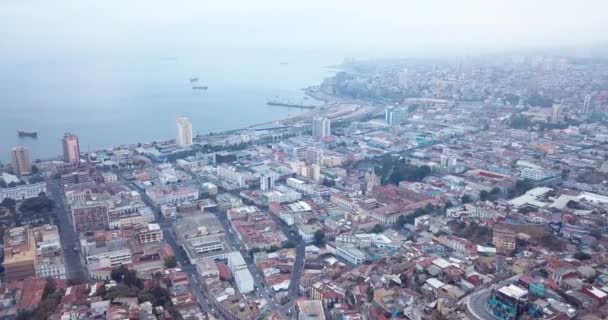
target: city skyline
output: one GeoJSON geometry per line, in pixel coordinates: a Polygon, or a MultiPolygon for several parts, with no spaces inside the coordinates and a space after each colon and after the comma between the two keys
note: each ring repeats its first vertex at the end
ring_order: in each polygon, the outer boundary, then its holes
{"type": "Polygon", "coordinates": [[[608,317],[608,66],[607,3],[599,0],[486,1],[482,0],[325,1],[289,2],[275,0],[214,2],[205,0],[170,3],[136,0],[130,2],[57,0],[51,3],[12,2],[0,5],[0,106],[0,157],[0,196],[0,320],[40,319],[361,320],[594,320],[608,317]]]}

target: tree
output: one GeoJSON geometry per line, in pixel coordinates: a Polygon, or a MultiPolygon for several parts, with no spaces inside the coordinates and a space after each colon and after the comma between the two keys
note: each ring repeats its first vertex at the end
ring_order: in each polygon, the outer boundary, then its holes
{"type": "Polygon", "coordinates": [[[57,307],[60,303],[61,299],[64,295],[64,290],[60,290],[56,288],[55,281],[51,279],[47,279],[43,292],[43,296],[37,306],[32,310],[25,311],[18,314],[17,319],[30,320],[38,320],[49,319],[50,317],[55,311],[57,307]]]}
{"type": "Polygon", "coordinates": [[[479,199],[480,201],[484,201],[488,200],[489,194],[490,193],[485,190],[481,190],[479,193],[479,199]]]}
{"type": "Polygon", "coordinates": [[[538,94],[532,94],[532,95],[528,97],[525,101],[525,103],[531,106],[536,106],[545,108],[549,108],[552,107],[553,103],[553,99],[550,97],[545,96],[538,94]]]}
{"type": "Polygon", "coordinates": [[[87,283],[81,278],[77,277],[75,278],[71,278],[66,281],[67,286],[70,286],[82,284],[87,283]]]}
{"type": "Polygon", "coordinates": [[[323,230],[317,230],[314,234],[314,236],[315,244],[320,245],[322,245],[324,242],[325,238],[325,234],[323,230]]]}
{"type": "Polygon", "coordinates": [[[19,320],[29,320],[33,319],[34,315],[34,311],[30,310],[21,310],[17,315],[16,319],[19,320]]]}
{"type": "Polygon", "coordinates": [[[541,245],[542,245],[547,248],[554,251],[558,251],[562,250],[563,244],[563,242],[553,234],[552,233],[548,233],[541,237],[540,241],[541,245]]]}
{"type": "Polygon", "coordinates": [[[399,276],[399,278],[401,282],[401,287],[404,288],[408,286],[409,280],[408,275],[405,273],[401,273],[399,276]]]}
{"type": "Polygon", "coordinates": [[[452,202],[448,200],[445,204],[444,203],[443,210],[444,214],[447,210],[448,209],[452,207],[453,207],[453,206],[452,202]]]}
{"type": "Polygon", "coordinates": [[[529,244],[527,240],[525,239],[517,238],[516,241],[516,247],[521,248],[526,248],[529,244]]]}
{"type": "Polygon", "coordinates": [[[468,195],[466,194],[461,197],[461,203],[464,204],[472,202],[472,198],[468,195]]]}
{"type": "Polygon", "coordinates": [[[41,195],[40,196],[32,198],[27,199],[23,201],[19,208],[19,211],[25,214],[34,214],[42,212],[50,212],[54,206],[54,202],[45,196],[41,195]]]}
{"type": "Polygon", "coordinates": [[[347,290],[344,296],[345,296],[346,303],[351,307],[351,308],[355,306],[356,300],[355,296],[351,289],[347,289],[347,290]]]}
{"type": "Polygon", "coordinates": [[[534,187],[534,186],[531,181],[527,180],[518,180],[515,185],[514,188],[509,191],[509,196],[510,198],[519,196],[525,193],[534,187]]]}
{"type": "Polygon", "coordinates": [[[398,219],[397,220],[396,225],[401,228],[406,224],[408,223],[408,219],[407,216],[403,215],[401,217],[400,215],[398,219]]]}
{"type": "Polygon", "coordinates": [[[119,266],[119,267],[112,269],[110,277],[113,280],[119,283],[122,283],[129,287],[133,287],[141,289],[143,288],[143,284],[142,280],[137,277],[137,272],[134,270],[130,270],[124,265],[119,266]]]}
{"type": "Polygon", "coordinates": [[[375,224],[371,231],[372,233],[376,233],[377,234],[382,233],[385,229],[383,225],[381,224],[375,224]]]}
{"type": "Polygon", "coordinates": [[[374,288],[370,285],[368,285],[367,292],[367,301],[368,303],[372,301],[374,297],[374,288]]]}
{"type": "Polygon", "coordinates": [[[479,199],[482,201],[496,201],[498,198],[501,192],[499,188],[495,187],[489,192],[485,190],[481,190],[479,194],[479,199]]]}
{"type": "Polygon", "coordinates": [[[105,285],[103,285],[98,287],[96,293],[94,294],[103,298],[106,295],[107,291],[105,285]]]}
{"type": "Polygon", "coordinates": [[[275,245],[271,246],[268,250],[265,251],[269,253],[275,252],[281,249],[281,248],[275,245]]]}
{"type": "Polygon", "coordinates": [[[597,239],[597,240],[601,240],[602,236],[603,236],[602,231],[598,228],[594,228],[589,231],[589,235],[597,239]]]}
{"type": "Polygon", "coordinates": [[[282,246],[285,249],[294,248],[296,247],[296,243],[294,241],[288,240],[289,241],[285,241],[282,246]]]}
{"type": "Polygon", "coordinates": [[[390,182],[397,185],[402,181],[420,181],[428,175],[430,174],[430,167],[426,166],[415,166],[407,164],[406,165],[404,161],[400,161],[393,169],[392,173],[389,178],[390,182]]]}
{"type": "Polygon", "coordinates": [[[14,199],[10,198],[4,198],[1,204],[3,207],[7,208],[13,213],[15,212],[16,202],[14,199]]]}
{"type": "Polygon", "coordinates": [[[169,257],[165,257],[164,262],[165,267],[168,268],[175,268],[177,265],[177,260],[175,256],[167,256],[169,257]]]}
{"type": "Polygon", "coordinates": [[[566,205],[568,208],[573,209],[580,209],[580,206],[578,202],[574,200],[569,200],[566,205]]]}
{"type": "Polygon", "coordinates": [[[110,276],[110,278],[116,282],[122,282],[124,275],[128,270],[126,266],[122,265],[118,267],[112,269],[110,276]]]}
{"type": "Polygon", "coordinates": [[[52,278],[47,278],[47,280],[45,286],[43,290],[42,299],[44,299],[55,292],[57,288],[56,289],[56,284],[54,279],[52,278]]]}
{"type": "Polygon", "coordinates": [[[577,252],[572,256],[576,259],[581,261],[588,260],[592,258],[591,255],[585,252],[581,251],[577,252]]]}
{"type": "Polygon", "coordinates": [[[141,289],[143,288],[143,281],[137,277],[137,272],[134,270],[128,270],[125,274],[124,278],[123,279],[123,283],[127,285],[128,286],[135,287],[141,289]]]}
{"type": "Polygon", "coordinates": [[[520,115],[515,115],[511,117],[510,121],[510,125],[512,128],[519,129],[528,129],[532,124],[531,120],[528,117],[520,115]]]}

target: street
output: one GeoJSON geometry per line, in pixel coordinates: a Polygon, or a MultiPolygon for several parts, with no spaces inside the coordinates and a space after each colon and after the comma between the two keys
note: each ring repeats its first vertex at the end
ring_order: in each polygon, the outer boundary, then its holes
{"type": "MultiPolygon", "coordinates": [[[[288,290],[288,300],[285,304],[281,304],[275,297],[274,293],[271,288],[267,287],[264,282],[264,278],[255,265],[252,258],[236,235],[225,215],[217,213],[216,214],[224,229],[227,241],[230,246],[241,253],[253,278],[257,294],[266,300],[270,306],[269,310],[277,310],[287,317],[293,302],[299,295],[298,291],[301,272],[304,265],[305,245],[297,234],[292,234],[290,228],[275,216],[267,212],[275,221],[283,233],[287,236],[289,240],[297,244],[295,248],[296,254],[292,276],[288,290]]],[[[172,248],[175,254],[177,260],[181,266],[182,271],[188,274],[189,282],[191,287],[195,293],[199,304],[204,311],[211,313],[216,310],[204,294],[204,290],[197,277],[196,267],[190,263],[188,258],[173,234],[172,227],[172,222],[164,220],[157,211],[160,226],[163,231],[165,240],[172,248]]],[[[145,194],[142,194],[142,198],[146,204],[152,208],[156,208],[145,194]]]]}
{"type": "Polygon", "coordinates": [[[468,313],[472,318],[479,320],[487,320],[500,319],[493,315],[493,314],[489,307],[488,301],[491,292],[491,288],[487,288],[471,294],[467,297],[467,301],[466,301],[468,313]]]}
{"type": "Polygon", "coordinates": [[[246,251],[245,248],[238,238],[236,238],[235,233],[225,216],[217,213],[218,218],[222,224],[229,244],[233,249],[240,251],[244,259],[247,264],[248,269],[253,277],[255,287],[257,291],[261,296],[267,300],[270,305],[272,310],[276,309],[275,301],[272,298],[270,294],[270,288],[267,288],[261,284],[263,284],[263,275],[259,272],[254,264],[253,260],[246,251]]]}
{"type": "Polygon", "coordinates": [[[212,308],[209,304],[207,298],[202,293],[202,288],[199,284],[197,277],[196,267],[190,263],[188,259],[175,239],[172,230],[170,222],[162,221],[160,224],[163,231],[165,241],[170,245],[180,266],[181,270],[188,275],[189,283],[191,289],[195,295],[199,305],[204,312],[212,313],[212,308]]]}
{"type": "Polygon", "coordinates": [[[79,253],[80,249],[78,234],[74,230],[71,221],[71,214],[65,202],[63,187],[59,181],[49,179],[47,182],[47,191],[49,198],[53,199],[55,203],[54,209],[54,213],[57,218],[61,244],[65,261],[67,279],[77,279],[88,280],[88,273],[79,253]]]}
{"type": "Polygon", "coordinates": [[[191,264],[188,258],[183,250],[176,240],[172,231],[172,223],[164,219],[163,218],[150,200],[145,194],[141,195],[143,201],[156,212],[159,223],[163,232],[164,239],[171,247],[182,271],[188,275],[189,285],[196,298],[200,308],[205,312],[212,314],[215,314],[215,309],[209,304],[209,300],[202,294],[203,289],[198,280],[195,266],[191,264]]]}
{"type": "Polygon", "coordinates": [[[511,277],[503,280],[489,287],[470,294],[470,295],[465,298],[467,307],[468,314],[472,317],[479,320],[499,320],[500,318],[496,317],[492,312],[488,303],[492,289],[501,287],[512,282],[517,281],[520,275],[515,275],[511,277]]]}
{"type": "Polygon", "coordinates": [[[294,300],[299,297],[299,285],[301,273],[304,266],[305,250],[305,243],[301,239],[299,235],[291,233],[291,228],[272,213],[267,212],[272,218],[283,233],[287,236],[289,240],[296,244],[295,251],[296,249],[296,257],[292,273],[292,277],[288,291],[288,302],[278,307],[278,309],[282,314],[286,315],[288,310],[292,307],[294,300]]]}

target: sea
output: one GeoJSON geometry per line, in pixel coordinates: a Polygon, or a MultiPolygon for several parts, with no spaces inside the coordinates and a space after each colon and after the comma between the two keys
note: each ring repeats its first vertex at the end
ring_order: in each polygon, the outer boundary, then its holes
{"type": "Polygon", "coordinates": [[[69,54],[46,57],[42,54],[0,60],[0,158],[2,162],[10,162],[10,149],[20,144],[28,147],[33,159],[56,157],[61,154],[61,138],[66,131],[79,136],[81,151],[86,152],[126,144],[173,139],[176,134],[175,117],[184,115],[190,119],[195,133],[219,132],[286,117],[304,110],[266,105],[267,100],[274,99],[310,104],[321,103],[305,96],[302,89],[308,86],[319,84],[337,71],[331,67],[340,63],[344,57],[329,53],[309,50],[253,49],[207,49],[194,52],[141,52],[137,54],[111,55],[95,54],[90,56],[69,54]],[[18,137],[17,130],[38,132],[38,139],[18,137]],[[208,86],[208,90],[193,90],[192,86],[208,86]],[[198,82],[191,82],[191,78],[198,78],[198,82]]]}

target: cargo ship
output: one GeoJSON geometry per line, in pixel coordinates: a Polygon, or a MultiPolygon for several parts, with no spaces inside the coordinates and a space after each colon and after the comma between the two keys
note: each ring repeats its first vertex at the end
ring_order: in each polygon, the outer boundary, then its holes
{"type": "Polygon", "coordinates": [[[193,86],[192,89],[195,90],[207,90],[208,88],[208,86],[193,86]]]}
{"type": "Polygon", "coordinates": [[[21,137],[27,137],[36,138],[38,137],[38,133],[34,131],[20,131],[22,130],[18,131],[18,136],[21,137]]]}

